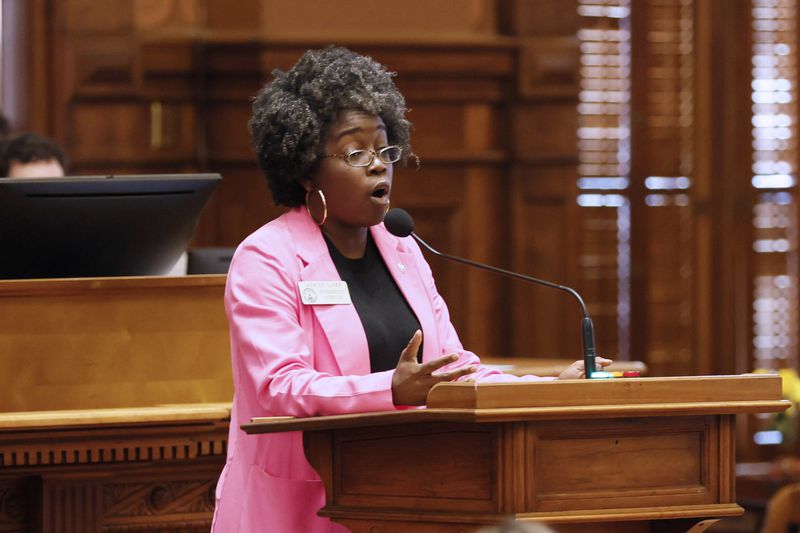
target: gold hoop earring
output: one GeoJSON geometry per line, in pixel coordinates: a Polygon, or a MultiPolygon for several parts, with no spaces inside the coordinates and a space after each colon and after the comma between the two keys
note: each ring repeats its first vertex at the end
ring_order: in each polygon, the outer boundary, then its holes
{"type": "Polygon", "coordinates": [[[319,195],[321,199],[323,207],[323,216],[321,221],[317,222],[312,213],[310,208],[309,201],[311,191],[307,191],[306,198],[306,208],[308,213],[311,218],[318,226],[322,226],[326,222],[328,214],[327,207],[326,199],[324,193],[320,189],[316,189],[316,191],[319,195]]]}

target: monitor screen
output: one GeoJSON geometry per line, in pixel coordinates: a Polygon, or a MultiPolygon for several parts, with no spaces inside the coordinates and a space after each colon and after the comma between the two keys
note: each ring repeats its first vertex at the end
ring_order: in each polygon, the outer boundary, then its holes
{"type": "Polygon", "coordinates": [[[195,229],[198,216],[221,178],[220,174],[182,174],[178,175],[83,176],[52,178],[0,178],[0,279],[71,277],[160,275],[167,273],[186,249],[195,229]]]}

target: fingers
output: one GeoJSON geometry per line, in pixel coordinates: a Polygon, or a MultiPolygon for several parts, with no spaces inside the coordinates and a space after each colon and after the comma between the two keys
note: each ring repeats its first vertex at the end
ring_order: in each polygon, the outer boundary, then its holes
{"type": "Polygon", "coordinates": [[[436,378],[439,382],[448,381],[453,381],[458,379],[462,377],[473,373],[477,371],[477,366],[471,365],[463,367],[450,371],[444,372],[437,374],[432,374],[432,377],[436,378]]]}
{"type": "Polygon", "coordinates": [[[605,358],[597,356],[595,360],[596,364],[598,364],[604,367],[610,365],[613,361],[610,359],[605,358]]]}
{"type": "MultiPolygon", "coordinates": [[[[598,356],[595,356],[595,365],[598,366],[605,367],[613,363],[613,360],[598,356]]],[[[581,358],[581,360],[577,360],[571,364],[578,366],[582,372],[584,369],[584,362],[581,358]]]]}
{"type": "Polygon", "coordinates": [[[432,386],[430,382],[436,383],[444,381],[452,381],[473,373],[477,371],[477,366],[473,365],[466,366],[437,374],[433,372],[459,360],[458,354],[450,354],[425,363],[421,365],[417,364],[417,354],[422,341],[422,334],[420,330],[417,330],[412,337],[406,347],[401,354],[398,366],[398,370],[402,367],[406,368],[405,372],[410,372],[425,381],[429,383],[428,387],[432,386]],[[409,364],[414,365],[409,368],[409,364]]]}
{"type": "Polygon", "coordinates": [[[449,355],[441,357],[423,364],[420,372],[427,373],[432,373],[437,370],[458,360],[458,354],[449,354],[449,355]]]}
{"type": "Polygon", "coordinates": [[[405,361],[412,362],[416,363],[417,359],[417,355],[422,341],[422,333],[420,330],[416,330],[409,341],[406,347],[401,354],[400,359],[401,361],[405,361]]]}

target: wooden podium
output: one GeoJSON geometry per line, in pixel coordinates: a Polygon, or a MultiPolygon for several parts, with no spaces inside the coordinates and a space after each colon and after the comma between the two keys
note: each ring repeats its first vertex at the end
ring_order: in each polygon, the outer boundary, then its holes
{"type": "Polygon", "coordinates": [[[427,409],[296,419],[291,418],[257,419],[242,428],[250,434],[283,431],[304,431],[305,454],[326,485],[326,505],[318,512],[358,533],[416,532],[467,532],[508,519],[546,522],[558,531],[701,531],[722,518],[743,513],[735,501],[735,414],[777,412],[789,407],[782,398],[780,377],[772,375],[723,376],[552,381],[504,384],[442,383],[430,391],[427,409]]]}
{"type": "Polygon", "coordinates": [[[189,276],[177,278],[162,277],[0,280],[0,532],[85,533],[147,531],[209,532],[216,482],[225,460],[232,388],[227,321],[222,302],[226,276],[189,276]]]}

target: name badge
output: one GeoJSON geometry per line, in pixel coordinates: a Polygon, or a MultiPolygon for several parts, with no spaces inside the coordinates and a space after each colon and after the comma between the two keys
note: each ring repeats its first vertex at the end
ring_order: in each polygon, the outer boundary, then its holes
{"type": "Polygon", "coordinates": [[[302,303],[308,305],[321,305],[352,304],[346,281],[299,281],[298,286],[301,297],[302,303]]]}

